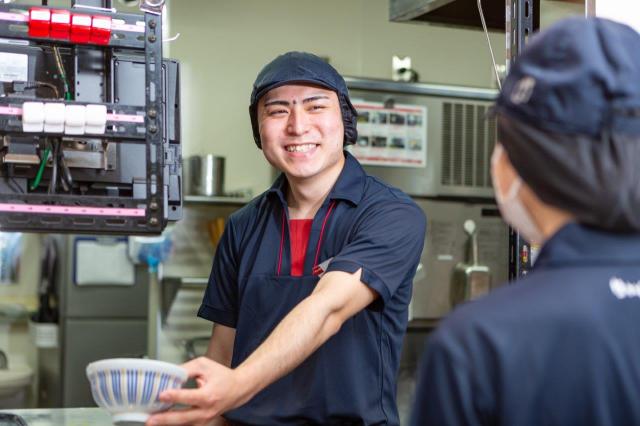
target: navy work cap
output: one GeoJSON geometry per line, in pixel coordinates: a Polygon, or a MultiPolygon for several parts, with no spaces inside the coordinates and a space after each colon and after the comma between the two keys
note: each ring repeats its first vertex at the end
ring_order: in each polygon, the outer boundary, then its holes
{"type": "Polygon", "coordinates": [[[532,38],[515,63],[505,81],[496,103],[496,111],[542,129],[565,134],[579,134],[598,139],[604,131],[640,136],[640,35],[631,27],[601,18],[580,18],[576,17],[563,20],[532,38]]]}
{"type": "Polygon", "coordinates": [[[250,101],[249,111],[255,143],[261,149],[261,145],[257,115],[257,108],[259,99],[272,89],[288,84],[305,83],[317,85],[336,92],[340,105],[344,127],[344,145],[353,144],[357,138],[357,113],[350,100],[347,86],[342,76],[329,64],[317,56],[304,52],[289,52],[279,56],[264,67],[258,75],[254,83],[250,101]]]}
{"type": "Polygon", "coordinates": [[[640,35],[628,26],[598,18],[570,18],[559,22],[533,38],[516,62],[504,85],[497,102],[499,140],[518,174],[542,201],[572,214],[577,222],[614,232],[640,232],[640,186],[638,182],[638,166],[640,156],[640,35]]]}

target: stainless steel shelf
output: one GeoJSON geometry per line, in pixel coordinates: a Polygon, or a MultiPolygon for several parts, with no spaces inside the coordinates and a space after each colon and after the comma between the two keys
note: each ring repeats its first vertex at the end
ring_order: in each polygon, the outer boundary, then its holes
{"type": "Polygon", "coordinates": [[[251,199],[250,198],[240,197],[211,196],[185,195],[183,200],[184,204],[196,204],[219,205],[244,205],[248,203],[251,199]]]}
{"type": "Polygon", "coordinates": [[[162,278],[163,283],[167,282],[171,284],[178,285],[181,287],[205,287],[208,283],[208,277],[184,277],[166,276],[162,278]]]}
{"type": "Polygon", "coordinates": [[[198,287],[202,286],[202,287],[207,285],[209,280],[205,277],[181,277],[179,279],[183,287],[187,286],[188,287],[198,287]]]}
{"type": "Polygon", "coordinates": [[[496,89],[473,87],[444,85],[438,84],[416,83],[401,82],[381,79],[350,77],[345,77],[345,80],[350,90],[361,90],[407,94],[449,97],[455,98],[494,101],[499,93],[496,89]]]}

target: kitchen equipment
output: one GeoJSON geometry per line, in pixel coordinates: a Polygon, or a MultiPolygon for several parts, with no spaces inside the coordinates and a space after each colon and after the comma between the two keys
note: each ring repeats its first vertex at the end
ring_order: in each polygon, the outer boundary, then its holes
{"type": "Polygon", "coordinates": [[[162,403],[158,399],[159,394],[165,390],[170,389],[180,388],[187,379],[188,375],[184,368],[170,363],[160,361],[144,359],[116,358],[118,359],[108,359],[92,362],[86,368],[86,373],[91,385],[91,393],[96,403],[101,407],[110,412],[114,423],[127,422],[145,422],[151,413],[157,412],[169,408],[171,404],[162,403]]]}
{"type": "Polygon", "coordinates": [[[491,288],[491,274],[488,266],[478,264],[478,247],[476,230],[477,228],[476,223],[472,220],[466,220],[463,227],[468,236],[467,245],[467,260],[456,265],[453,272],[451,290],[451,302],[453,306],[464,301],[472,300],[489,292],[491,288]],[[471,261],[468,260],[471,256],[471,261]]]}
{"type": "Polygon", "coordinates": [[[17,415],[10,413],[0,413],[0,425],[15,426],[27,426],[27,424],[23,418],[17,415]]]}
{"type": "MultiPolygon", "coordinates": [[[[37,406],[41,408],[80,407],[89,407],[94,405],[85,369],[87,364],[98,359],[143,357],[147,350],[149,276],[146,265],[134,265],[134,284],[110,283],[108,279],[100,279],[101,274],[110,275],[105,270],[114,266],[110,262],[96,265],[94,285],[80,285],[81,253],[94,236],[82,235],[50,235],[57,243],[51,257],[55,254],[57,267],[44,269],[53,290],[51,299],[57,301],[54,312],[59,312],[59,330],[55,335],[43,336],[45,340],[38,343],[37,369],[36,374],[38,387],[37,406]]],[[[95,236],[95,244],[104,244],[121,254],[123,237],[113,237],[113,244],[107,244],[105,236],[95,236]]],[[[51,323],[38,323],[36,333],[41,337],[42,327],[51,323]]],[[[104,260],[113,261],[113,257],[107,256],[104,260]]]]}
{"type": "Polygon", "coordinates": [[[189,195],[216,196],[220,196],[224,195],[224,180],[225,158],[211,154],[200,156],[193,156],[188,158],[185,164],[184,176],[185,178],[185,193],[189,195]]]}
{"type": "Polygon", "coordinates": [[[420,262],[422,266],[414,278],[413,295],[410,307],[410,319],[436,320],[447,315],[452,308],[451,297],[452,275],[456,265],[460,262],[469,262],[468,245],[469,237],[462,225],[466,220],[471,219],[475,222],[478,247],[478,263],[489,267],[492,275],[492,290],[507,283],[509,260],[508,227],[504,223],[495,204],[485,203],[466,203],[462,202],[414,198],[415,203],[425,212],[428,222],[425,243],[420,262]]]}
{"type": "MultiPolygon", "coordinates": [[[[435,24],[482,30],[482,26],[476,0],[389,0],[389,19],[393,22],[435,24]]],[[[505,2],[493,1],[484,1],[482,4],[483,14],[489,30],[505,32],[505,2]]],[[[540,14],[540,0],[532,0],[531,8],[533,12],[532,17],[535,31],[539,28],[540,14]]]]}
{"type": "Polygon", "coordinates": [[[413,196],[459,198],[470,197],[492,201],[494,197],[490,174],[490,158],[496,139],[496,128],[495,119],[487,114],[498,92],[491,89],[404,82],[347,77],[346,81],[355,107],[359,112],[359,142],[348,149],[364,164],[367,172],[413,196]],[[425,116],[404,112],[417,109],[426,111],[425,116]],[[403,160],[399,162],[381,161],[386,156],[403,160]],[[400,145],[393,145],[397,137],[400,145]]]}

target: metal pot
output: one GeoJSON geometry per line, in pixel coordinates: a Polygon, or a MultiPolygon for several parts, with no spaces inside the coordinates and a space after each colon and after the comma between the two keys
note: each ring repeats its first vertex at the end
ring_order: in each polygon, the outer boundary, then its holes
{"type": "Polygon", "coordinates": [[[185,194],[193,195],[212,196],[220,196],[224,195],[224,178],[225,158],[209,154],[201,156],[190,156],[184,164],[185,194]]]}

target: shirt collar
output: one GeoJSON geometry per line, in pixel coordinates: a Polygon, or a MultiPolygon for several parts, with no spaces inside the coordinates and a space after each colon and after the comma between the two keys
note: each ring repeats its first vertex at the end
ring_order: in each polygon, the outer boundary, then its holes
{"type": "MultiPolygon", "coordinates": [[[[357,206],[363,196],[366,177],[366,173],[356,158],[350,153],[344,150],[345,162],[342,170],[328,197],[331,200],[346,200],[357,206]]],[[[276,194],[282,203],[286,206],[286,195],[287,180],[285,174],[281,173],[267,192],[270,194],[276,194]]]]}
{"type": "Polygon", "coordinates": [[[631,263],[640,264],[640,233],[625,234],[608,232],[576,223],[571,223],[564,226],[549,239],[543,246],[535,263],[535,269],[540,268],[566,265],[615,264],[626,264],[631,263]]]}

